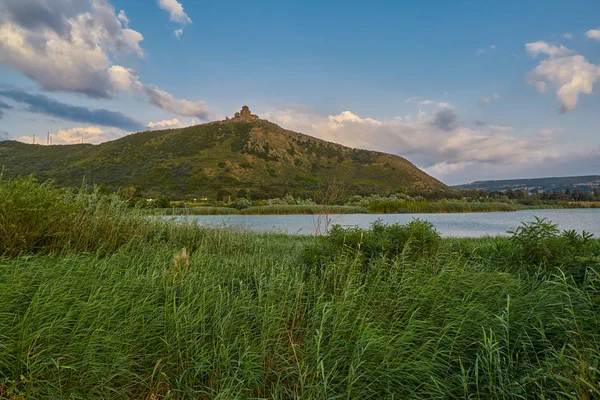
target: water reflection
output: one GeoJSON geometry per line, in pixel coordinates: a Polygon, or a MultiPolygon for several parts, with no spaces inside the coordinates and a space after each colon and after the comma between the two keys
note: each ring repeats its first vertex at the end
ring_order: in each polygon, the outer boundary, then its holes
{"type": "MultiPolygon", "coordinates": [[[[583,230],[593,233],[595,237],[600,237],[600,209],[566,209],[564,210],[530,210],[515,212],[471,213],[451,214],[364,214],[334,215],[330,216],[334,224],[345,226],[358,226],[362,228],[368,228],[375,220],[380,219],[385,223],[407,223],[416,218],[427,220],[433,223],[438,231],[444,236],[461,237],[479,237],[489,235],[505,235],[506,231],[514,229],[522,222],[533,221],[534,216],[545,218],[559,225],[559,229],[573,229],[577,231],[583,230]]],[[[202,225],[228,228],[259,232],[278,232],[296,234],[314,235],[319,228],[317,216],[307,215],[230,215],[228,216],[204,216],[174,217],[178,219],[183,218],[195,219],[202,225]]]]}

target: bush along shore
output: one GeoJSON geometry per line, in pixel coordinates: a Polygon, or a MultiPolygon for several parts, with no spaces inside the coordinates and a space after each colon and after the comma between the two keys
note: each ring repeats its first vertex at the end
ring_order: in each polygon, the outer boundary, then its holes
{"type": "Polygon", "coordinates": [[[442,239],[431,224],[418,220],[406,225],[375,224],[368,230],[334,227],[329,234],[315,237],[241,233],[200,228],[191,223],[171,224],[131,208],[117,196],[102,196],[87,188],[65,191],[26,178],[0,183],[0,398],[17,399],[259,399],[595,399],[600,397],[600,242],[585,232],[561,231],[546,219],[526,222],[507,237],[472,239],[442,239]]]}

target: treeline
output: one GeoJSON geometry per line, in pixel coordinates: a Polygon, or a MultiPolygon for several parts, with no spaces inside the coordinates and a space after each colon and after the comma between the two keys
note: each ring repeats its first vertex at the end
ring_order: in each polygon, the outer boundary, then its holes
{"type": "Polygon", "coordinates": [[[467,198],[480,201],[487,201],[491,200],[496,201],[511,201],[517,203],[526,205],[547,204],[556,204],[562,202],[600,202],[600,189],[595,188],[591,191],[580,190],[567,188],[566,190],[550,191],[539,191],[537,190],[532,193],[527,190],[487,191],[489,190],[465,190],[460,192],[461,195],[467,198]]]}

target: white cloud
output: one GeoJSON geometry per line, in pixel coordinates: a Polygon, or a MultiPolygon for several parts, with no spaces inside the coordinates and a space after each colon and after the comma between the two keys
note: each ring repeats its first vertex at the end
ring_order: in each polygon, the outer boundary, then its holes
{"type": "Polygon", "coordinates": [[[600,40],[600,28],[596,29],[590,30],[586,32],[586,37],[593,39],[600,40]]]}
{"type": "MultiPolygon", "coordinates": [[[[550,154],[541,160],[537,160],[525,165],[519,164],[512,166],[509,165],[502,167],[495,165],[468,165],[463,169],[447,170],[443,171],[443,175],[439,175],[446,184],[455,184],[472,182],[478,180],[517,178],[526,178],[559,176],[595,175],[600,168],[600,148],[583,151],[576,151],[559,154],[550,154]]],[[[427,170],[435,175],[438,172],[433,170],[427,170]]]]}
{"type": "Polygon", "coordinates": [[[600,79],[600,66],[589,63],[582,55],[572,55],[573,51],[563,46],[555,46],[542,41],[526,44],[526,50],[534,58],[544,54],[550,58],[542,61],[529,75],[528,83],[533,86],[541,93],[547,91],[549,86],[554,86],[557,90],[556,94],[562,106],[562,112],[567,112],[571,110],[577,105],[580,94],[592,94],[594,84],[600,79]]]}
{"type": "Polygon", "coordinates": [[[123,29],[122,32],[123,38],[123,42],[139,56],[142,57],[144,54],[144,52],[140,46],[139,43],[143,40],[143,36],[138,32],[134,30],[130,29],[123,29]]]}
{"type": "MultiPolygon", "coordinates": [[[[77,127],[73,128],[61,130],[55,133],[51,133],[52,141],[52,145],[65,144],[91,143],[96,144],[115,139],[124,135],[125,132],[118,130],[107,131],[97,127],[77,127]]],[[[30,136],[22,136],[17,139],[18,140],[25,143],[32,143],[33,138],[30,136]]],[[[36,144],[47,145],[47,136],[36,138],[36,144]]]]}
{"type": "Polygon", "coordinates": [[[487,126],[489,129],[490,133],[500,132],[503,133],[507,133],[512,132],[514,131],[514,127],[509,126],[493,125],[487,125],[487,126]]]}
{"type": "Polygon", "coordinates": [[[158,0],[160,8],[169,12],[171,21],[178,22],[182,24],[192,23],[192,21],[189,17],[185,12],[182,5],[176,0],[158,0]]]}
{"type": "Polygon", "coordinates": [[[338,115],[328,117],[329,121],[333,124],[344,124],[350,122],[361,124],[366,124],[381,125],[381,122],[370,118],[363,119],[349,111],[344,111],[338,115]]]}
{"type": "MultiPolygon", "coordinates": [[[[183,7],[181,3],[176,0],[158,0],[159,7],[165,11],[169,12],[171,21],[179,23],[184,26],[193,22],[185,12],[183,7]]],[[[175,35],[179,38],[183,33],[183,28],[175,30],[175,35]]]]}
{"type": "Polygon", "coordinates": [[[573,51],[562,45],[558,46],[552,45],[546,42],[542,41],[530,43],[526,43],[526,50],[531,56],[535,58],[543,54],[547,55],[551,57],[562,57],[567,56],[573,53],[573,51]]]}
{"type": "Polygon", "coordinates": [[[169,129],[180,128],[185,126],[179,119],[175,118],[170,120],[165,120],[157,122],[151,122],[147,125],[153,129],[169,129]]]}
{"type": "Polygon", "coordinates": [[[125,28],[129,28],[129,22],[130,22],[124,10],[121,10],[118,15],[118,18],[122,23],[125,27],[125,28]]]}
{"type": "Polygon", "coordinates": [[[119,91],[130,91],[131,89],[138,80],[137,77],[133,71],[122,66],[116,65],[108,69],[110,80],[115,89],[119,91]]]}
{"type": "Polygon", "coordinates": [[[337,115],[323,116],[295,111],[290,109],[265,112],[266,118],[289,129],[309,134],[319,138],[355,148],[363,148],[391,153],[406,157],[413,162],[442,178],[447,174],[460,172],[465,175],[465,169],[477,169],[485,165],[492,165],[496,168],[527,165],[541,161],[550,154],[543,149],[550,145],[549,141],[540,142],[539,137],[518,137],[512,134],[513,127],[487,125],[470,128],[461,123],[451,109],[440,110],[430,113],[420,113],[410,118],[396,118],[384,121],[362,117],[349,111],[345,111],[337,115]]]}
{"type": "MultiPolygon", "coordinates": [[[[120,54],[124,49],[134,53],[141,58],[144,53],[140,46],[139,42],[143,40],[143,36],[139,32],[132,30],[127,27],[123,28],[123,21],[116,16],[114,7],[106,0],[91,0],[91,11],[88,13],[80,14],[78,18],[84,17],[82,22],[87,25],[80,27],[81,38],[89,40],[88,46],[101,43],[108,46],[110,50],[113,54],[120,54]]],[[[124,11],[122,16],[126,17],[124,11]]],[[[33,0],[35,2],[40,0],[33,0]]]]}
{"type": "Polygon", "coordinates": [[[141,46],[144,36],[129,27],[130,21],[123,10],[116,16],[114,7],[106,0],[52,0],[50,5],[49,0],[1,0],[0,5],[0,63],[20,72],[39,84],[43,90],[81,93],[94,98],[113,98],[123,91],[134,92],[154,104],[176,114],[204,118],[208,115],[205,103],[176,99],[170,94],[154,86],[142,83],[133,71],[115,63],[115,59],[121,59],[125,56],[144,57],[144,52],[141,46]]]}
{"type": "Polygon", "coordinates": [[[566,112],[571,110],[577,105],[580,94],[592,94],[593,86],[600,78],[600,66],[589,63],[583,56],[578,55],[559,58],[550,58],[541,62],[529,75],[528,80],[529,84],[535,87],[539,92],[543,92],[547,90],[548,85],[553,85],[557,90],[556,95],[562,105],[562,111],[566,112]]]}
{"type": "Polygon", "coordinates": [[[441,177],[445,177],[453,173],[462,171],[467,168],[472,166],[476,163],[467,161],[463,162],[455,163],[449,163],[444,161],[423,170],[432,176],[441,177]]]}
{"type": "Polygon", "coordinates": [[[145,97],[148,102],[170,112],[180,115],[200,118],[205,120],[209,118],[210,113],[204,101],[193,101],[176,99],[169,93],[160,89],[154,85],[150,85],[140,82],[134,71],[120,66],[113,66],[110,70],[111,78],[116,87],[123,91],[127,91],[138,96],[145,97]]]}
{"type": "Polygon", "coordinates": [[[501,98],[501,97],[498,93],[494,93],[493,95],[481,98],[479,102],[481,103],[479,104],[488,104],[495,100],[497,100],[501,98]]]}
{"type": "Polygon", "coordinates": [[[553,141],[556,136],[565,132],[567,131],[563,128],[545,128],[547,129],[543,129],[538,133],[538,137],[540,141],[543,141],[548,142],[553,141]]]}
{"type": "Polygon", "coordinates": [[[442,108],[451,108],[453,107],[450,103],[446,102],[439,102],[431,100],[427,100],[419,102],[420,105],[433,105],[442,108]]]}
{"type": "Polygon", "coordinates": [[[147,85],[136,82],[136,88],[142,90],[146,95],[150,103],[158,106],[163,109],[179,115],[185,116],[196,117],[203,119],[208,119],[210,114],[204,101],[198,101],[194,102],[183,99],[182,100],[176,99],[169,93],[161,90],[157,87],[153,85],[147,85]]]}
{"type": "Polygon", "coordinates": [[[566,39],[572,39],[573,37],[572,33],[563,33],[565,34],[561,34],[560,36],[566,39]]]}
{"type": "Polygon", "coordinates": [[[487,47],[479,49],[476,52],[477,55],[480,55],[485,54],[491,51],[496,50],[496,45],[492,44],[487,47]]]}
{"type": "Polygon", "coordinates": [[[66,143],[68,144],[84,142],[85,143],[91,143],[101,141],[106,133],[102,129],[95,127],[90,127],[88,128],[76,128],[61,130],[57,132],[53,139],[53,143],[66,143]]]}
{"type": "MultiPolygon", "coordinates": [[[[52,27],[42,23],[48,16],[43,14],[45,10],[40,2],[40,8],[36,10],[32,9],[32,16],[25,25],[19,20],[17,0],[9,0],[0,4],[0,63],[17,70],[37,82],[45,89],[51,91],[65,91],[80,92],[93,97],[111,97],[114,93],[108,72],[110,62],[109,51],[115,54],[128,52],[138,55],[144,54],[139,44],[143,37],[137,32],[127,29],[122,29],[120,21],[112,14],[113,20],[108,19],[107,10],[108,4],[99,0],[92,2],[92,9],[73,16],[66,14],[69,10],[64,10],[65,14],[52,27]]],[[[57,13],[61,11],[54,8],[53,12],[57,13]]]]}
{"type": "Polygon", "coordinates": [[[172,129],[183,128],[187,127],[201,124],[203,122],[199,118],[195,117],[190,118],[188,123],[181,121],[177,118],[169,120],[165,120],[157,122],[151,122],[147,125],[153,130],[162,129],[172,129]]]}

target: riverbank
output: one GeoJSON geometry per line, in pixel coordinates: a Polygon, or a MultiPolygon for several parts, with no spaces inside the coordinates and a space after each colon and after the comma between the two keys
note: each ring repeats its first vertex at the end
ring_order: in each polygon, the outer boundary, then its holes
{"type": "Polygon", "coordinates": [[[147,209],[147,213],[151,215],[175,216],[196,215],[307,215],[330,214],[402,214],[425,213],[462,213],[485,212],[511,212],[534,209],[596,208],[600,208],[600,203],[579,204],[575,202],[572,206],[564,205],[546,205],[530,206],[506,203],[446,202],[405,202],[401,203],[378,203],[369,207],[353,206],[292,205],[277,205],[255,206],[240,210],[232,207],[220,207],[206,206],[183,208],[178,207],[157,209],[147,209]]]}
{"type": "Polygon", "coordinates": [[[148,209],[148,213],[152,215],[175,216],[208,215],[306,215],[329,214],[366,214],[370,213],[368,209],[364,207],[346,206],[331,206],[309,205],[268,205],[264,206],[255,206],[240,210],[229,207],[201,207],[179,208],[148,209]]]}
{"type": "Polygon", "coordinates": [[[600,396],[600,275],[600,241],[575,232],[562,233],[545,220],[525,225],[508,238],[442,239],[430,224],[420,221],[402,225],[374,225],[371,229],[337,228],[327,236],[313,237],[245,233],[201,228],[189,223],[172,224],[160,219],[149,219],[117,198],[65,192],[28,182],[0,183],[0,354],[0,398],[115,398],[119,399],[310,398],[389,398],[545,398],[590,399],[600,396]]]}

